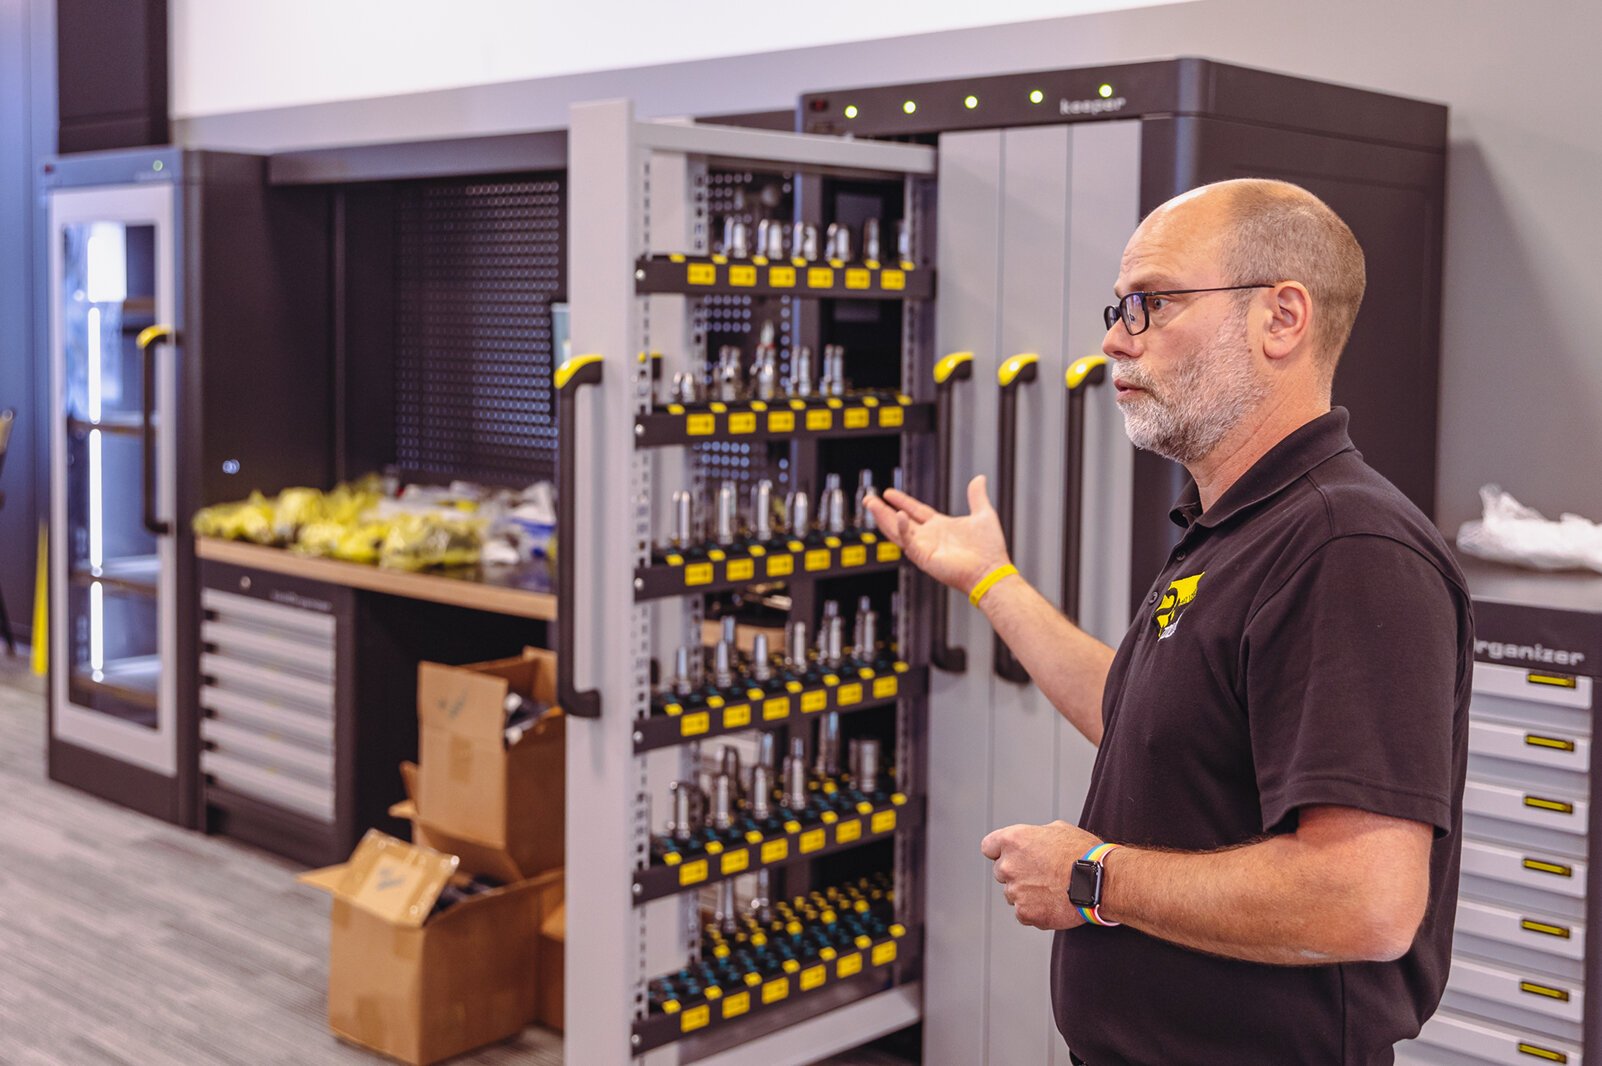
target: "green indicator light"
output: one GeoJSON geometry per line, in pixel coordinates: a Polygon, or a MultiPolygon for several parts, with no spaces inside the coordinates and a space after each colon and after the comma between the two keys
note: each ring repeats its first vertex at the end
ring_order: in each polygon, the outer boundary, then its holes
{"type": "Polygon", "coordinates": [[[1114,89],[1110,84],[1103,83],[1099,86],[1098,93],[1101,98],[1106,99],[1113,97],[1114,89]]]}
{"type": "Polygon", "coordinates": [[[159,160],[153,162],[152,166],[154,171],[160,171],[164,169],[164,163],[159,160]]]}
{"type": "Polygon", "coordinates": [[[853,119],[857,117],[859,113],[858,106],[854,105],[847,105],[844,109],[844,114],[846,118],[853,119]]]}
{"type": "Polygon", "coordinates": [[[976,95],[969,95],[965,98],[964,103],[966,108],[971,110],[977,108],[979,101],[976,95]]]}
{"type": "Polygon", "coordinates": [[[903,103],[903,111],[907,114],[913,114],[917,108],[916,101],[908,100],[903,103]]]}
{"type": "Polygon", "coordinates": [[[1043,102],[1044,98],[1044,94],[1042,90],[1037,89],[1030,91],[1029,98],[1031,103],[1036,104],[1043,102]]]}

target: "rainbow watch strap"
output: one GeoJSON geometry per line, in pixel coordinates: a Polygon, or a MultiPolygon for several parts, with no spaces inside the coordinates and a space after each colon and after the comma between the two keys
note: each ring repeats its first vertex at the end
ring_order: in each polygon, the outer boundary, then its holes
{"type": "MultiPolygon", "coordinates": [[[[1117,926],[1122,923],[1110,921],[1102,918],[1099,914],[1099,908],[1075,906],[1076,910],[1086,923],[1107,927],[1117,926]]],[[[1089,850],[1080,861],[1100,862],[1108,854],[1119,845],[1108,843],[1101,843],[1089,850]]]]}

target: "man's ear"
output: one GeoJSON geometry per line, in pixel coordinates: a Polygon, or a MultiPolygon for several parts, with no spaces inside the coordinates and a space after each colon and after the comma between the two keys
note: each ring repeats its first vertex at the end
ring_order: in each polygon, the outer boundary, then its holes
{"type": "Polygon", "coordinates": [[[1307,289],[1298,281],[1281,282],[1269,295],[1269,314],[1262,336],[1264,355],[1273,360],[1283,359],[1304,346],[1311,336],[1312,301],[1307,289]]]}

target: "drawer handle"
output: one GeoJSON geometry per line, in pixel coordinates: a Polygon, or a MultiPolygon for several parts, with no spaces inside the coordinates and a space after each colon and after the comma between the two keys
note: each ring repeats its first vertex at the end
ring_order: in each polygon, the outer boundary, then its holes
{"type": "Polygon", "coordinates": [[[1570,1002],[1570,993],[1566,990],[1542,985],[1528,981],[1520,981],[1519,988],[1521,992],[1564,1002],[1570,1002]]]}
{"type": "Polygon", "coordinates": [[[1572,931],[1566,927],[1541,922],[1529,919],[1522,919],[1520,923],[1521,929],[1528,931],[1565,939],[1569,939],[1572,931]]]}
{"type": "Polygon", "coordinates": [[[1532,808],[1551,811],[1564,814],[1574,814],[1574,806],[1570,803],[1526,795],[1523,800],[1524,806],[1532,808]]]}
{"type": "Polygon", "coordinates": [[[1517,1050],[1522,1054],[1547,1061],[1558,1063],[1565,1063],[1569,1062],[1567,1054],[1527,1043],[1521,1042],[1517,1046],[1517,1050]]]}
{"type": "Polygon", "coordinates": [[[1572,689],[1577,688],[1577,678],[1572,675],[1547,674],[1535,672],[1527,672],[1527,683],[1572,689]]]}
{"type": "Polygon", "coordinates": [[[1525,734],[1525,745],[1569,752],[1576,751],[1575,741],[1532,734],[1525,734]]]}
{"type": "Polygon", "coordinates": [[[1563,877],[1573,877],[1573,871],[1571,867],[1526,857],[1522,862],[1524,869],[1551,874],[1563,877]]]}

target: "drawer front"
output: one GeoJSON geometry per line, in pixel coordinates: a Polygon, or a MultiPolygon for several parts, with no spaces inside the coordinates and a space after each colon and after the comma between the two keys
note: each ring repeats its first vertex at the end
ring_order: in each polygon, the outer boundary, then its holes
{"type": "Polygon", "coordinates": [[[1515,701],[1587,710],[1592,706],[1593,682],[1589,677],[1564,674],[1559,666],[1549,670],[1534,668],[1529,669],[1478,662],[1474,665],[1471,687],[1474,694],[1515,701]]]}
{"type": "Polygon", "coordinates": [[[204,588],[201,601],[203,608],[223,618],[251,623],[262,627],[289,633],[296,633],[331,645],[335,641],[336,619],[332,614],[273,603],[269,601],[240,595],[213,588],[204,588]]]}
{"type": "Polygon", "coordinates": [[[1454,956],[1447,988],[1449,992],[1483,999],[1509,1007],[1576,1024],[1583,1023],[1583,991],[1580,983],[1557,979],[1536,973],[1510,970],[1454,956]]]}
{"type": "Polygon", "coordinates": [[[335,672],[335,647],[329,640],[310,640],[298,634],[272,631],[230,621],[206,619],[201,626],[201,642],[225,655],[263,663],[300,675],[331,682],[335,672]]]}
{"type": "Polygon", "coordinates": [[[201,674],[216,678],[226,687],[237,686],[260,696],[277,696],[293,702],[297,706],[332,714],[335,703],[335,689],[332,683],[296,676],[271,667],[232,658],[220,654],[207,652],[201,654],[201,674]]]}
{"type": "MultiPolygon", "coordinates": [[[[1584,1066],[1580,1046],[1536,1033],[1526,1032],[1497,1023],[1475,1019],[1442,1009],[1425,1023],[1416,1043],[1457,1053],[1478,1062],[1513,1065],[1518,1064],[1558,1063],[1567,1066],[1584,1066]]],[[[1399,1049],[1404,1054],[1409,1044],[1399,1049]]]]}
{"type": "Polygon", "coordinates": [[[1460,898],[1456,920],[1456,931],[1570,960],[1582,960],[1585,954],[1585,924],[1544,914],[1512,910],[1502,906],[1460,898]]]}
{"type": "Polygon", "coordinates": [[[1551,790],[1540,792],[1528,791],[1471,779],[1465,786],[1463,803],[1465,814],[1473,814],[1543,829],[1555,830],[1584,837],[1587,827],[1588,802],[1572,794],[1551,790]]]}
{"type": "Polygon", "coordinates": [[[247,727],[270,734],[282,734],[313,750],[331,752],[334,744],[335,728],[331,713],[309,713],[305,710],[282,705],[217,686],[207,685],[201,689],[201,706],[218,721],[247,727]]]}
{"type": "Polygon", "coordinates": [[[1462,872],[1518,886],[1536,889],[1578,899],[1584,899],[1586,894],[1586,862],[1532,851],[1528,852],[1474,840],[1465,840],[1462,849],[1462,872]]]}
{"type": "Polygon", "coordinates": [[[1518,725],[1480,719],[1469,722],[1469,753],[1548,769],[1563,770],[1588,775],[1590,737],[1539,728],[1526,728],[1518,725]]]}
{"type": "Polygon", "coordinates": [[[201,737],[218,752],[273,770],[280,771],[332,790],[334,777],[334,761],[331,753],[312,750],[292,739],[237,724],[231,724],[207,717],[201,721],[201,737]]]}
{"type": "Polygon", "coordinates": [[[323,822],[332,822],[334,818],[334,797],[331,789],[312,785],[286,774],[261,767],[218,751],[203,751],[200,757],[202,772],[219,786],[273,805],[280,806],[323,822]]]}

